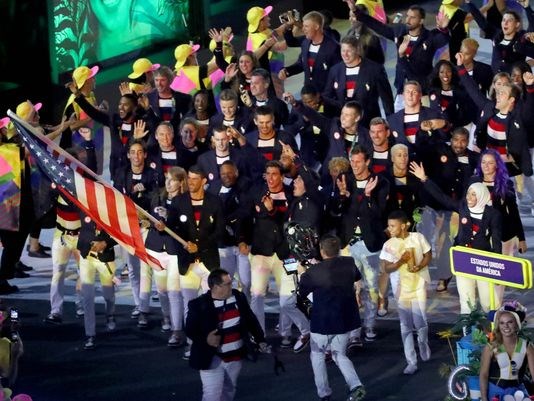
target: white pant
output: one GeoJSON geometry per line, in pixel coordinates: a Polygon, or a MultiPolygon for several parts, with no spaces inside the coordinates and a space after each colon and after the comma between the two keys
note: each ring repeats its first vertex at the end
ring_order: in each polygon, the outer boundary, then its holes
{"type": "Polygon", "coordinates": [[[237,379],[242,366],[242,361],[223,362],[218,356],[214,356],[210,368],[206,370],[200,370],[200,375],[202,383],[203,391],[202,401],[230,401],[234,399],[236,389],[237,379]]]}
{"type": "Polygon", "coordinates": [[[325,357],[325,352],[328,348],[332,353],[332,358],[340,370],[350,390],[351,390],[361,385],[361,382],[355,370],[353,363],[346,355],[346,350],[350,332],[334,335],[326,335],[311,332],[311,352],[310,356],[314,374],[314,378],[319,398],[322,398],[331,395],[332,391],[329,385],[325,357]]]}
{"type": "Polygon", "coordinates": [[[242,291],[250,301],[251,272],[249,256],[241,254],[237,246],[230,246],[223,248],[219,248],[220,267],[225,270],[233,277],[237,271],[239,277],[239,281],[241,284],[242,291]]]}

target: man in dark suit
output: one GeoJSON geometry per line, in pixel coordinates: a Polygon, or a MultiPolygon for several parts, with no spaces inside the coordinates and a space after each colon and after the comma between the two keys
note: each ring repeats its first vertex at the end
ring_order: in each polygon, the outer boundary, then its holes
{"type": "Polygon", "coordinates": [[[189,303],[189,313],[187,317],[185,330],[188,337],[192,340],[191,353],[189,363],[192,368],[199,370],[203,388],[203,400],[234,400],[237,379],[241,369],[243,359],[246,355],[246,349],[245,345],[249,340],[250,333],[254,338],[254,342],[257,343],[261,352],[267,352],[268,348],[262,328],[249,306],[245,296],[237,290],[232,290],[232,278],[225,270],[215,269],[209,274],[208,281],[209,291],[189,303]]]}
{"type": "Polygon", "coordinates": [[[313,11],[303,16],[303,29],[305,36],[301,45],[301,52],[296,62],[291,65],[284,68],[279,72],[279,79],[284,80],[291,76],[304,72],[304,85],[313,84],[321,93],[324,88],[328,74],[329,69],[341,61],[339,44],[333,39],[325,35],[323,30],[324,18],[320,12],[313,11]]]}
{"type": "Polygon", "coordinates": [[[436,51],[449,42],[448,26],[448,20],[440,15],[437,28],[429,30],[424,26],[426,11],[418,5],[411,5],[406,14],[405,24],[384,24],[356,8],[354,11],[358,20],[381,36],[394,42],[398,49],[406,36],[410,38],[408,49],[404,55],[398,55],[394,85],[397,91],[396,110],[402,109],[403,105],[402,99],[403,85],[406,80],[416,80],[421,86],[425,95],[428,87],[427,78],[433,67],[433,59],[436,51]]]}
{"type": "Polygon", "coordinates": [[[156,126],[163,121],[167,121],[171,123],[176,133],[179,132],[180,123],[182,118],[190,108],[192,100],[191,96],[180,92],[174,91],[170,86],[174,79],[174,75],[171,69],[167,66],[163,66],[154,71],[155,89],[146,95],[147,101],[142,101],[141,103],[146,112],[145,119],[150,122],[150,126],[156,126]]]}
{"type": "MultiPolygon", "coordinates": [[[[220,199],[215,195],[205,192],[204,187],[207,181],[205,174],[197,165],[191,167],[188,173],[187,183],[189,191],[173,198],[169,209],[168,226],[187,242],[186,252],[178,256],[181,288],[184,301],[184,314],[187,318],[188,311],[187,306],[189,301],[197,297],[200,287],[207,288],[207,279],[209,272],[219,267],[220,263],[218,248],[218,242],[224,231],[224,218],[220,199]]],[[[183,358],[188,359],[189,346],[183,358]]]]}
{"type": "Polygon", "coordinates": [[[354,100],[362,105],[363,111],[360,123],[367,128],[369,123],[372,118],[381,116],[379,103],[381,99],[386,116],[394,112],[393,95],[384,66],[362,57],[358,39],[354,36],[347,36],[341,40],[341,53],[342,61],[334,66],[330,71],[322,96],[326,104],[335,106],[340,110],[346,102],[354,100]]]}
{"type": "Polygon", "coordinates": [[[361,275],[352,258],[340,256],[340,239],[333,235],[325,235],[320,242],[320,251],[323,261],[313,266],[301,276],[299,290],[300,296],[305,297],[313,292],[313,306],[311,310],[311,358],[318,395],[321,400],[330,400],[331,390],[328,381],[325,359],[325,351],[330,347],[334,361],[342,373],[350,390],[349,400],[359,400],[365,395],[365,391],[351,361],[346,355],[346,351],[351,331],[357,329],[361,324],[357,305],[354,284],[361,280],[361,275]]]}

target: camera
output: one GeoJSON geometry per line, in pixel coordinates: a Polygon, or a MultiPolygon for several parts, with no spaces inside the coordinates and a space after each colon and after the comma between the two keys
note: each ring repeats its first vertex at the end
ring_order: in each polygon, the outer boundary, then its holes
{"type": "Polygon", "coordinates": [[[295,274],[299,273],[298,272],[298,268],[299,264],[297,260],[294,258],[283,259],[283,267],[288,275],[295,274]]]}
{"type": "Polygon", "coordinates": [[[293,9],[285,12],[279,15],[279,19],[282,24],[285,23],[289,22],[291,20],[298,22],[300,21],[300,13],[297,9],[293,9]]]}

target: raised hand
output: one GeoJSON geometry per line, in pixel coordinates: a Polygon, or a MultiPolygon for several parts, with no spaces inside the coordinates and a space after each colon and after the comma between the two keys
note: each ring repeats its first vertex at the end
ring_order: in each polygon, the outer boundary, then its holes
{"type": "Polygon", "coordinates": [[[438,13],[436,16],[436,25],[438,28],[439,29],[445,29],[448,27],[449,21],[450,21],[448,16],[444,13],[438,13]]]}
{"type": "Polygon", "coordinates": [[[457,66],[462,66],[464,63],[464,55],[461,53],[459,52],[455,54],[456,62],[457,66]]]}
{"type": "Polygon", "coordinates": [[[371,196],[371,192],[375,189],[378,183],[378,177],[376,176],[374,177],[373,177],[368,180],[364,190],[364,193],[366,197],[370,197],[371,196]]]}
{"type": "Polygon", "coordinates": [[[525,72],[523,75],[523,79],[526,85],[533,85],[534,83],[534,74],[531,72],[525,72]]]}
{"type": "Polygon", "coordinates": [[[143,120],[137,120],[134,124],[134,130],[133,137],[136,139],[142,138],[146,136],[147,135],[149,131],[145,130],[146,126],[146,122],[143,120]]]}
{"type": "Polygon", "coordinates": [[[426,181],[427,177],[424,168],[422,164],[423,163],[419,164],[414,161],[413,160],[410,164],[410,173],[411,173],[422,181],[426,181]]]}
{"type": "Polygon", "coordinates": [[[223,32],[222,30],[220,31],[215,28],[211,28],[208,32],[209,37],[216,42],[222,42],[223,40],[223,32]]]}
{"type": "Polygon", "coordinates": [[[124,96],[126,94],[130,94],[133,92],[130,87],[128,82],[121,82],[119,85],[119,89],[121,96],[124,96]]]}

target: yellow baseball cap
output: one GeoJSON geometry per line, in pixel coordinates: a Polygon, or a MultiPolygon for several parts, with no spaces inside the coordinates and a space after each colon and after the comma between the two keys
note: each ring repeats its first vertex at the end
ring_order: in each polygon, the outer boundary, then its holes
{"type": "Polygon", "coordinates": [[[175,69],[177,70],[182,67],[185,63],[188,57],[198,51],[200,47],[198,44],[191,45],[189,44],[183,44],[175,47],[174,55],[176,60],[175,69]]]}
{"type": "Polygon", "coordinates": [[[134,79],[139,77],[143,74],[154,71],[160,67],[160,64],[153,64],[149,59],[145,58],[138,58],[133,64],[133,72],[128,75],[128,78],[130,78],[134,79]]]}
{"type": "Polygon", "coordinates": [[[16,109],[16,113],[21,119],[26,120],[30,115],[32,111],[38,112],[41,108],[42,107],[42,103],[37,103],[33,105],[29,100],[28,100],[19,104],[16,109]]]}
{"type": "Polygon", "coordinates": [[[90,68],[86,66],[81,66],[77,68],[76,68],[73,73],[73,79],[75,82],[78,89],[79,89],[84,85],[87,80],[93,77],[98,73],[99,69],[98,65],[91,68],[90,68]]]}
{"type": "Polygon", "coordinates": [[[247,20],[249,24],[248,27],[248,32],[251,33],[257,31],[261,19],[268,15],[272,12],[273,8],[272,6],[268,6],[263,8],[256,6],[248,10],[247,15],[247,20]]]}

